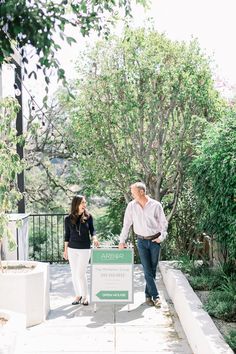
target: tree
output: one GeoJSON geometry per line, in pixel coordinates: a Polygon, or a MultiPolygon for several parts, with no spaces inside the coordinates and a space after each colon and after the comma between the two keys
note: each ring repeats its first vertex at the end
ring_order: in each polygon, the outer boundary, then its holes
{"type": "Polygon", "coordinates": [[[165,203],[169,210],[169,220],[174,213],[183,182],[185,167],[190,160],[194,149],[194,145],[200,138],[207,122],[216,120],[221,115],[222,103],[213,87],[213,82],[208,60],[201,52],[195,41],[188,44],[172,42],[163,35],[151,30],[140,29],[138,30],[127,30],[122,38],[112,37],[106,42],[99,42],[95,48],[82,56],[86,60],[77,62],[79,77],[76,85],[77,99],[68,105],[74,133],[78,146],[78,154],[83,170],[84,185],[93,187],[93,192],[105,191],[111,194],[116,190],[121,192],[127,201],[129,200],[128,185],[137,180],[144,180],[151,195],[160,202],[165,196],[165,203]]]}
{"type": "Polygon", "coordinates": [[[195,193],[198,199],[199,214],[199,226],[202,231],[215,238],[219,244],[225,261],[231,260],[235,260],[236,256],[236,220],[235,218],[236,212],[236,125],[235,114],[221,120],[216,126],[210,126],[206,133],[204,140],[198,148],[197,154],[191,166],[191,174],[195,193]]]}
{"type": "Polygon", "coordinates": [[[65,137],[69,134],[68,129],[69,125],[67,123],[68,118],[64,112],[64,107],[53,99],[47,110],[43,110],[39,107],[35,106],[31,101],[29,105],[29,116],[27,122],[27,130],[25,148],[25,155],[26,167],[25,171],[26,183],[26,197],[27,209],[36,212],[58,211],[63,212],[67,211],[68,205],[72,197],[78,190],[78,181],[75,186],[73,175],[78,178],[78,163],[72,147],[71,140],[69,144],[65,137]]]}
{"type": "MultiPolygon", "coordinates": [[[[33,47],[38,57],[37,69],[43,68],[47,84],[50,78],[46,75],[46,69],[53,68],[57,69],[58,78],[65,81],[65,73],[60,64],[56,58],[56,53],[61,48],[54,36],[56,32],[60,34],[61,39],[65,40],[70,44],[77,41],[73,38],[65,35],[65,26],[69,24],[75,27],[79,27],[81,34],[86,37],[93,29],[99,34],[103,32],[107,35],[109,32],[109,26],[112,22],[116,13],[119,8],[124,9],[125,16],[131,16],[131,0],[93,0],[89,1],[85,0],[64,0],[59,2],[52,0],[1,0],[0,15],[0,65],[11,57],[14,52],[14,45],[20,51],[26,74],[28,61],[32,62],[32,54],[29,55],[29,48],[31,53],[33,47]]],[[[36,71],[32,70],[28,76],[34,75],[36,78],[36,71]]],[[[145,4],[146,0],[137,0],[137,3],[145,4]]]]}

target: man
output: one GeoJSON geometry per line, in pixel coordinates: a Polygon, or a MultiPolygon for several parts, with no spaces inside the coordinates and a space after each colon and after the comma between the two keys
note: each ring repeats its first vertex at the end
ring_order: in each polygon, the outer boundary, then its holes
{"type": "Polygon", "coordinates": [[[162,207],[160,203],[146,195],[146,187],[144,183],[140,182],[137,182],[131,185],[131,193],[134,200],[130,202],[127,206],[124,217],[123,226],[120,236],[120,240],[119,249],[123,249],[125,246],[125,242],[128,236],[131,225],[132,225],[137,238],[137,243],[140,259],[143,267],[146,284],[145,289],[146,303],[150,306],[160,307],[161,303],[158,291],[155,283],[156,271],[160,250],[160,244],[166,237],[168,224],[162,207]]]}

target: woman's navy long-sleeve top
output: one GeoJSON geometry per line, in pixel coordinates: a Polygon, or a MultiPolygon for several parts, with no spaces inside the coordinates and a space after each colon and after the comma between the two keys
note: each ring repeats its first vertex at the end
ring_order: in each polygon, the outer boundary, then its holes
{"type": "Polygon", "coordinates": [[[90,214],[88,218],[83,222],[81,222],[81,216],[79,216],[77,221],[74,225],[71,220],[70,215],[65,218],[65,236],[64,238],[65,242],[68,242],[68,247],[78,249],[89,249],[91,246],[91,241],[90,236],[92,237],[95,233],[92,215],[90,214]]]}

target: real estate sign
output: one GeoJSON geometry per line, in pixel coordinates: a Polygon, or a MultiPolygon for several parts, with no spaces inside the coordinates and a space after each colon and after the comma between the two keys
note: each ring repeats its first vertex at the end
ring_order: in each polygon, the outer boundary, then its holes
{"type": "Polygon", "coordinates": [[[133,303],[133,249],[125,249],[121,250],[117,249],[92,249],[91,260],[91,292],[90,301],[93,303],[97,302],[128,303],[133,303]]]}

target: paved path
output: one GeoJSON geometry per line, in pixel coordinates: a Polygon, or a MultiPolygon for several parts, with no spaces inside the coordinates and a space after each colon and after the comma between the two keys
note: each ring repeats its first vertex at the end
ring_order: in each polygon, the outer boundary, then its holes
{"type": "Polygon", "coordinates": [[[27,329],[24,341],[23,354],[57,354],[61,353],[70,354],[80,353],[89,354],[99,353],[112,354],[156,353],[161,354],[193,354],[189,346],[171,302],[164,287],[161,277],[159,273],[157,281],[162,301],[162,306],[159,310],[153,307],[148,307],[144,302],[144,296],[143,292],[144,286],[143,272],[139,265],[134,265],[134,304],[130,304],[130,310],[128,313],[128,306],[119,304],[97,304],[96,312],[94,312],[94,306],[90,305],[86,307],[82,305],[72,306],[73,294],[69,265],[50,265],[51,292],[50,297],[51,310],[47,321],[39,325],[27,329]]]}

